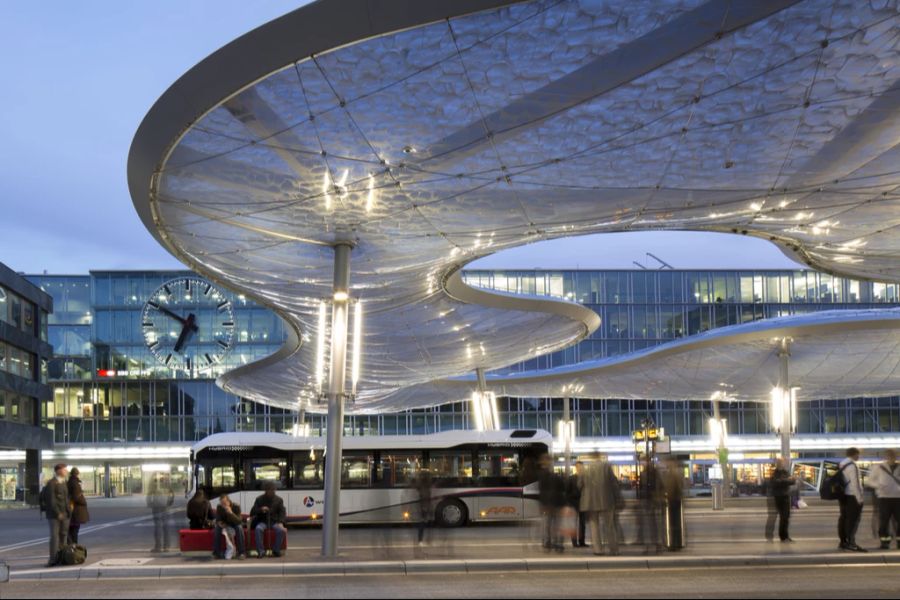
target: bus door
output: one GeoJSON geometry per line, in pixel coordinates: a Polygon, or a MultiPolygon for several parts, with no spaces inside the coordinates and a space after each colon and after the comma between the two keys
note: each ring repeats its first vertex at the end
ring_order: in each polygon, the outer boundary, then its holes
{"type": "Polygon", "coordinates": [[[512,520],[524,518],[524,502],[520,480],[519,449],[514,447],[493,447],[487,446],[479,448],[477,455],[477,491],[476,514],[470,516],[475,520],[512,520]]]}

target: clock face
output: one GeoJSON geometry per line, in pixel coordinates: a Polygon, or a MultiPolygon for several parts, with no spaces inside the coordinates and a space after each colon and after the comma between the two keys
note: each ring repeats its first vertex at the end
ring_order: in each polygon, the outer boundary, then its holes
{"type": "Polygon", "coordinates": [[[161,363],[171,368],[185,370],[191,373],[208,371],[221,362],[232,347],[235,323],[232,303],[223,292],[207,281],[196,277],[186,277],[171,280],[159,287],[144,305],[141,324],[145,343],[149,349],[161,363]]]}

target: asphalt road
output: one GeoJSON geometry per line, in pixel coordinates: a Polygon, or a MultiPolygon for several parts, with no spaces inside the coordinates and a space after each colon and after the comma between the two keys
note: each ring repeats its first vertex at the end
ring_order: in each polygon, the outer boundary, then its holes
{"type": "Polygon", "coordinates": [[[454,575],[420,575],[412,577],[364,576],[205,579],[201,578],[169,580],[129,580],[61,582],[47,581],[0,584],[0,598],[86,597],[97,598],[250,598],[254,597],[295,598],[594,598],[650,597],[655,598],[842,598],[900,598],[900,586],[896,566],[870,567],[767,569],[763,572],[747,568],[727,569],[643,571],[620,571],[612,573],[497,573],[454,575]]]}

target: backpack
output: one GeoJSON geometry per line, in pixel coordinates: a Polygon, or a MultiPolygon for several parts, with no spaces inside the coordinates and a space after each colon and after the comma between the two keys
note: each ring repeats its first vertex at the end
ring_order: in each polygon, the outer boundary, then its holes
{"type": "Polygon", "coordinates": [[[51,493],[49,483],[46,483],[39,493],[39,513],[46,513],[51,503],[49,497],[51,493]]]}
{"type": "Polygon", "coordinates": [[[74,565],[79,565],[85,562],[87,555],[87,551],[85,547],[81,545],[72,544],[63,548],[59,551],[58,560],[59,563],[67,566],[74,565]]]}
{"type": "Polygon", "coordinates": [[[847,463],[835,473],[823,479],[819,492],[821,500],[840,500],[844,498],[846,485],[843,480],[842,473],[845,468],[852,463],[847,463]]]}

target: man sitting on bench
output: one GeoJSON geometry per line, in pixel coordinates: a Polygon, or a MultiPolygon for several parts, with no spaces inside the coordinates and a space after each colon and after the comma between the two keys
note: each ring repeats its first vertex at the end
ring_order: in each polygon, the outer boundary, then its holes
{"type": "Polygon", "coordinates": [[[276,557],[282,556],[281,550],[286,534],[286,530],[284,525],[286,518],[286,511],[283,500],[275,494],[276,487],[274,483],[270,481],[263,484],[264,494],[257,497],[250,513],[252,518],[251,527],[254,533],[258,558],[263,558],[266,553],[264,542],[264,534],[267,529],[274,529],[274,543],[272,547],[272,554],[276,557]]]}

